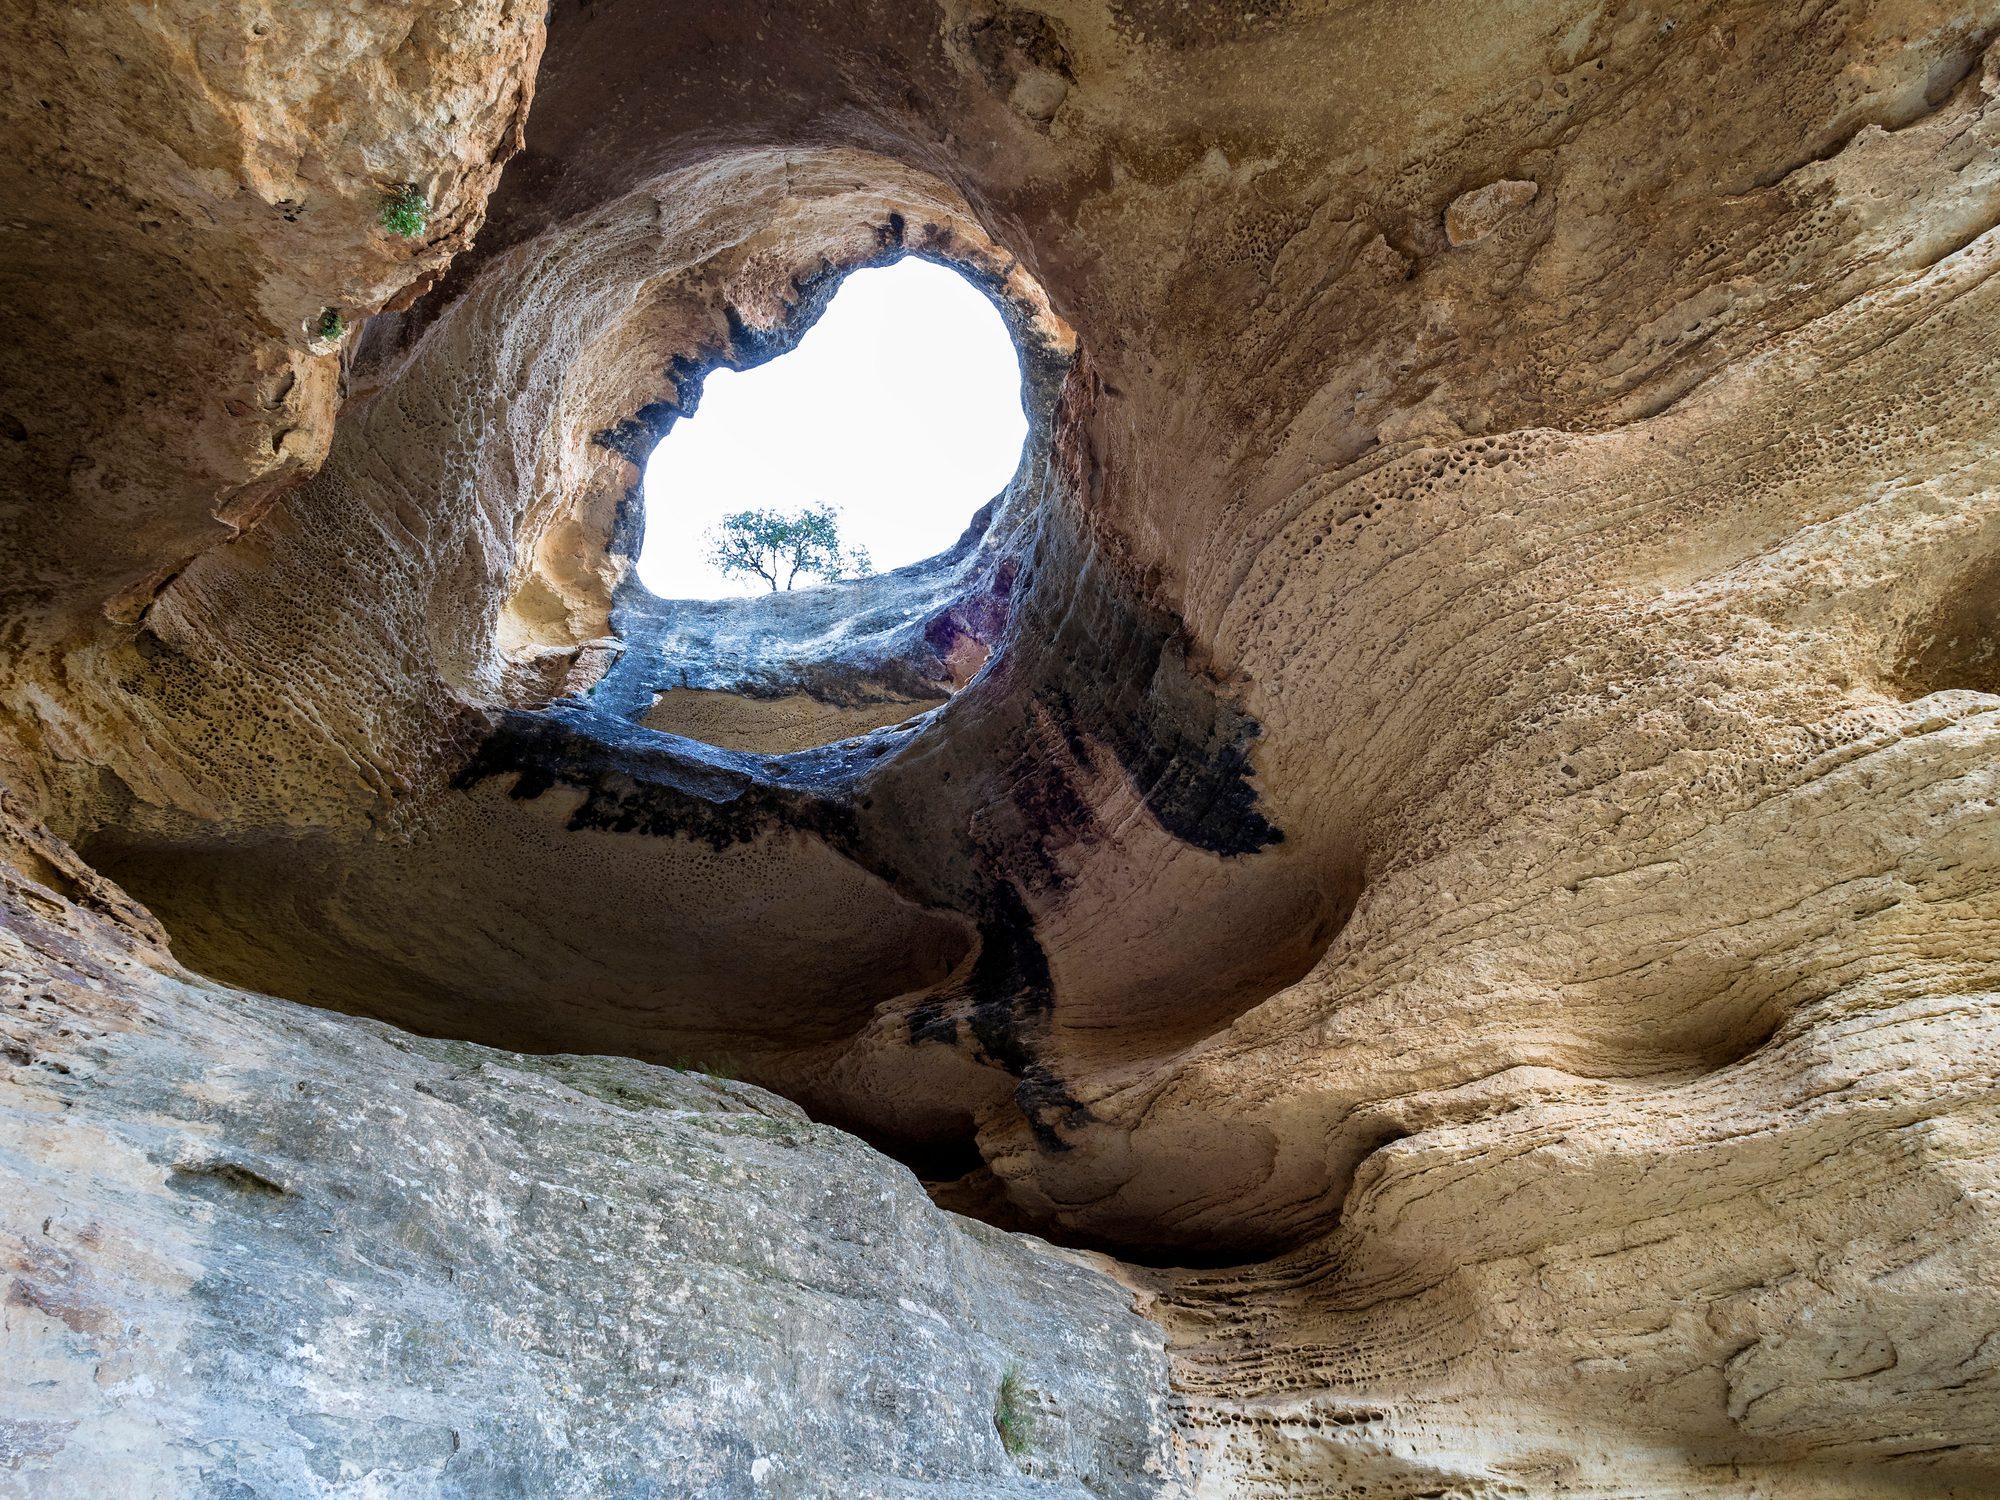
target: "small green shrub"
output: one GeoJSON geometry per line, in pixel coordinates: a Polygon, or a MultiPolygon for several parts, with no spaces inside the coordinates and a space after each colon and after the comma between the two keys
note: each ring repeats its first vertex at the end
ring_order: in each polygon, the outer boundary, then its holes
{"type": "Polygon", "coordinates": [[[999,1386],[994,1415],[995,1426],[1008,1456],[1018,1459],[1028,1454],[1032,1445],[1032,1421],[1026,1406],[1027,1390],[1017,1367],[1010,1367],[1003,1376],[999,1386]]]}
{"type": "Polygon", "coordinates": [[[336,308],[326,308],[315,330],[315,337],[323,341],[339,341],[347,329],[342,315],[336,308]]]}
{"type": "Polygon", "coordinates": [[[428,221],[429,207],[423,195],[412,185],[405,185],[386,198],[381,209],[381,223],[390,233],[406,238],[413,238],[422,233],[428,221]]]}

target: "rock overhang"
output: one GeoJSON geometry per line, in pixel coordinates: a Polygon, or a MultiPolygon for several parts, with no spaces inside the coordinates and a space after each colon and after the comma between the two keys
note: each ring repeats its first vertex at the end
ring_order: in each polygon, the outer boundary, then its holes
{"type": "Polygon", "coordinates": [[[560,11],[534,123],[477,248],[434,293],[364,332],[328,464],[228,547],[177,570],[87,647],[15,667],[7,755],[50,818],[165,915],[184,957],[281,993],[512,1045],[706,1056],[739,1047],[757,1076],[924,1165],[939,1198],[1000,1221],[1171,1261],[1272,1260],[1147,1281],[1220,1485],[1254,1496],[1336,1484],[1550,1488],[1557,1472],[1612,1493],[1814,1487],[1837,1462],[1857,1495],[1989,1479],[1995,1431],[1976,1344],[1994,1119],[1979,1046],[1995,981],[1991,702],[1995,155],[1990,6],[1497,7],[1473,38],[1449,8],[1261,6],[1223,18],[1150,5],[870,4],[839,17],[802,5],[781,45],[750,12],[560,11]],[[943,707],[830,749],[711,751],[641,727],[655,684],[614,684],[615,536],[630,467],[592,438],[665,398],[675,353],[758,342],[827,257],[866,256],[941,183],[948,209],[1019,260],[1077,336],[996,652],[943,707]],[[754,229],[791,190],[744,163],[790,156],[811,200],[796,238],[754,229]],[[659,244],[707,223],[713,244],[664,269],[659,244]]]}

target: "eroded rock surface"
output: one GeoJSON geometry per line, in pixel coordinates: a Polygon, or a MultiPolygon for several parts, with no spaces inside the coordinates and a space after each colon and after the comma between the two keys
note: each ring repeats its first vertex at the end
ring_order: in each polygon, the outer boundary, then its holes
{"type": "MultiPolygon", "coordinates": [[[[164,922],[181,960],[228,984],[512,1050],[716,1057],[909,1161],[941,1202],[1145,1264],[1208,1495],[1984,1495],[2000,1487],[1992,1017],[2000,980],[2000,55],[1991,0],[1659,5],[1542,0],[1464,9],[1411,0],[1365,6],[788,0],[757,8],[561,4],[553,11],[523,152],[500,177],[480,240],[417,302],[369,320],[324,463],[231,545],[189,551],[52,449],[30,448],[17,494],[64,496],[64,521],[41,524],[0,690],[0,753],[23,800],[164,922]],[[636,460],[697,402],[702,372],[779,353],[848,268],[909,252],[960,264],[1004,306],[1025,350],[1035,428],[1017,480],[946,559],[760,612],[676,610],[633,591],[636,460]],[[678,691],[734,696],[742,712],[648,718],[678,691]],[[807,747],[789,722],[869,732],[807,747]]],[[[239,485],[141,402],[129,423],[93,413],[96,463],[152,470],[177,517],[239,485]]],[[[149,305],[146,277],[101,276],[46,304],[49,342],[149,305]]],[[[491,65],[495,99],[532,63],[526,41],[491,65]]],[[[400,140],[403,98],[369,116],[400,140]]],[[[437,95],[464,83],[444,46],[437,95]]]]}
{"type": "Polygon", "coordinates": [[[504,161],[520,146],[545,32],[537,0],[366,0],[330,6],[166,0],[137,7],[11,6],[0,24],[10,79],[0,118],[11,147],[0,170],[11,321],[0,364],[6,395],[0,531],[10,561],[4,585],[13,652],[84,633],[100,610],[127,630],[182,566],[256,525],[280,495],[323,461],[346,378],[341,345],[367,314],[418,295],[471,240],[504,161]],[[405,190],[420,196],[427,214],[415,235],[389,233],[380,219],[385,200],[405,190]]]}
{"type": "MultiPolygon", "coordinates": [[[[909,1172],[754,1086],[612,1058],[528,1057],[410,1035],[200,981],[179,971],[128,906],[95,912],[0,868],[0,1040],[8,1076],[0,1086],[0,1275],[0,1494],[58,1500],[119,1496],[810,1497],[1144,1497],[1186,1494],[1159,1331],[1133,1312],[1130,1292],[1079,1257],[935,1209],[909,1172]]],[[[59,847],[43,841],[35,868],[90,879],[59,847]]]]}

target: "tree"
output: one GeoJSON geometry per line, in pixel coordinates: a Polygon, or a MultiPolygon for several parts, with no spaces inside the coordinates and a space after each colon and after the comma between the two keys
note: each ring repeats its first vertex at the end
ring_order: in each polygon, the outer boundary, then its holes
{"type": "Polygon", "coordinates": [[[771,590],[790,589],[799,575],[833,580],[846,576],[863,576],[872,571],[872,562],[865,548],[843,548],[840,540],[837,510],[821,503],[791,514],[769,509],[749,510],[728,514],[708,535],[710,561],[727,576],[764,578],[771,590]]]}

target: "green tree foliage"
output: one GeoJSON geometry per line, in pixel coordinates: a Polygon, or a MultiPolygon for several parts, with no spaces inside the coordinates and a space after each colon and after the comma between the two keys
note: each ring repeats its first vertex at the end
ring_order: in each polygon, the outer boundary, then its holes
{"type": "Polygon", "coordinates": [[[835,579],[871,573],[872,562],[865,548],[843,548],[840,538],[836,508],[821,503],[790,514],[766,508],[729,513],[709,534],[709,560],[728,577],[761,577],[772,591],[791,589],[799,576],[835,579]]]}

